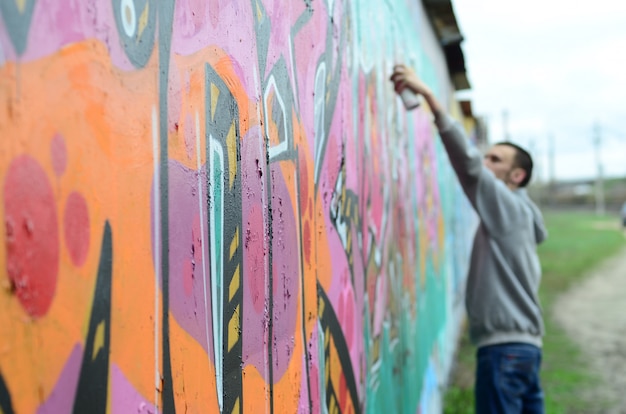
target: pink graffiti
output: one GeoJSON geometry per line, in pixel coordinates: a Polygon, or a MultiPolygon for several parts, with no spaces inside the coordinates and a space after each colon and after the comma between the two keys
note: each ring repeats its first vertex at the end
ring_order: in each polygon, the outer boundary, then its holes
{"type": "Polygon", "coordinates": [[[422,111],[418,111],[417,116],[416,156],[420,163],[418,166],[416,179],[418,207],[422,210],[424,221],[423,226],[426,226],[430,247],[434,252],[438,251],[439,232],[438,227],[438,221],[441,210],[439,187],[437,180],[437,161],[433,138],[433,127],[428,115],[422,111]]]}
{"type": "Polygon", "coordinates": [[[158,412],[152,402],[148,402],[135,388],[128,380],[120,368],[115,364],[111,364],[111,408],[110,412],[115,413],[120,413],[124,412],[142,414],[157,414],[158,412]]]}
{"type": "Polygon", "coordinates": [[[63,223],[64,229],[65,242],[70,254],[72,262],[77,266],[81,266],[85,261],[89,252],[90,232],[89,213],[87,203],[84,197],[77,192],[73,192],[68,197],[66,204],[63,223]]]}
{"type": "Polygon", "coordinates": [[[37,414],[47,414],[68,413],[72,411],[73,405],[75,399],[83,353],[83,348],[81,344],[76,344],[67,358],[63,368],[52,391],[44,402],[38,407],[37,414]]]}
{"type": "MultiPolygon", "coordinates": [[[[213,336],[211,326],[211,299],[209,294],[205,299],[204,291],[205,285],[210,288],[211,273],[210,268],[208,214],[206,203],[207,187],[206,173],[202,165],[200,171],[192,170],[171,159],[169,165],[169,271],[170,309],[177,321],[203,348],[212,359],[214,352],[208,352],[208,347],[212,347],[213,336]],[[204,224],[203,233],[201,230],[201,220],[204,224]]],[[[154,187],[151,196],[151,217],[155,217],[154,206],[154,187]]],[[[155,233],[154,224],[152,222],[152,247],[154,248],[155,233]]],[[[161,254],[160,250],[152,254],[161,254]]]]}

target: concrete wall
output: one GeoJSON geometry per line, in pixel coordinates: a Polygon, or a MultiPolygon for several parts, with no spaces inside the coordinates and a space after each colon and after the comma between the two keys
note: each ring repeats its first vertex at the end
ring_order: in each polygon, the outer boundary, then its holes
{"type": "Polygon", "coordinates": [[[3,0],[0,4],[0,216],[0,413],[14,413],[295,412],[437,412],[462,313],[461,292],[473,217],[458,187],[425,107],[406,114],[387,80],[394,60],[411,62],[457,115],[444,58],[419,1],[262,0],[3,0]]]}

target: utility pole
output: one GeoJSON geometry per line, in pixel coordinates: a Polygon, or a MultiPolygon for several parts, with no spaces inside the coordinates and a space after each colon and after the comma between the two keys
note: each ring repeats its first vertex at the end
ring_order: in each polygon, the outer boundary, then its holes
{"type": "Polygon", "coordinates": [[[542,174],[541,156],[535,141],[532,137],[528,144],[528,150],[534,160],[534,172],[533,177],[534,184],[533,186],[536,192],[536,201],[539,208],[542,208],[544,201],[544,196],[542,174]]]}
{"type": "Polygon", "coordinates": [[[547,155],[548,159],[548,167],[547,192],[549,200],[548,199],[548,204],[553,204],[554,197],[554,193],[556,189],[555,164],[555,158],[554,135],[550,134],[548,138],[548,151],[547,155]]]}
{"type": "Polygon", "coordinates": [[[603,167],[601,159],[601,131],[600,124],[596,122],[593,129],[593,140],[595,148],[596,161],[597,165],[597,173],[595,185],[595,195],[596,215],[605,215],[605,201],[604,192],[603,171],[603,167]]]}
{"type": "Polygon", "coordinates": [[[536,177],[534,181],[540,184],[541,180],[542,168],[541,161],[540,152],[537,147],[535,140],[531,138],[528,145],[528,149],[531,155],[534,160],[534,172],[533,176],[536,177]]]}
{"type": "Polygon", "coordinates": [[[549,173],[548,181],[552,187],[554,185],[556,180],[555,175],[555,156],[554,139],[554,135],[550,134],[548,138],[548,175],[549,173]]]}

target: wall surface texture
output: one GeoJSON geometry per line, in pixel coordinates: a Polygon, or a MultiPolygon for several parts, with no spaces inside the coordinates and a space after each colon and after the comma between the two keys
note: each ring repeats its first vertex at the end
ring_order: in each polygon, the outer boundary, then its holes
{"type": "Polygon", "coordinates": [[[462,315],[461,293],[474,217],[457,184],[426,107],[407,113],[387,81],[394,61],[405,61],[414,66],[454,114],[458,113],[443,54],[419,0],[1,0],[0,7],[0,413],[327,413],[398,413],[437,412],[462,315]]]}

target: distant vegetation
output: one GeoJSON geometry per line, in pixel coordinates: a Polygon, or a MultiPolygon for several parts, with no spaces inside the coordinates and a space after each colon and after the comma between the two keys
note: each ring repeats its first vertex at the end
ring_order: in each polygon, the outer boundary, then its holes
{"type": "MultiPolygon", "coordinates": [[[[592,179],[586,180],[556,181],[553,183],[534,183],[530,186],[529,190],[531,197],[535,200],[543,207],[554,209],[571,209],[594,210],[596,207],[596,181],[592,179]]],[[[617,212],[626,200],[626,177],[619,177],[617,178],[608,178],[603,180],[603,189],[605,206],[607,212],[617,212]]]]}

